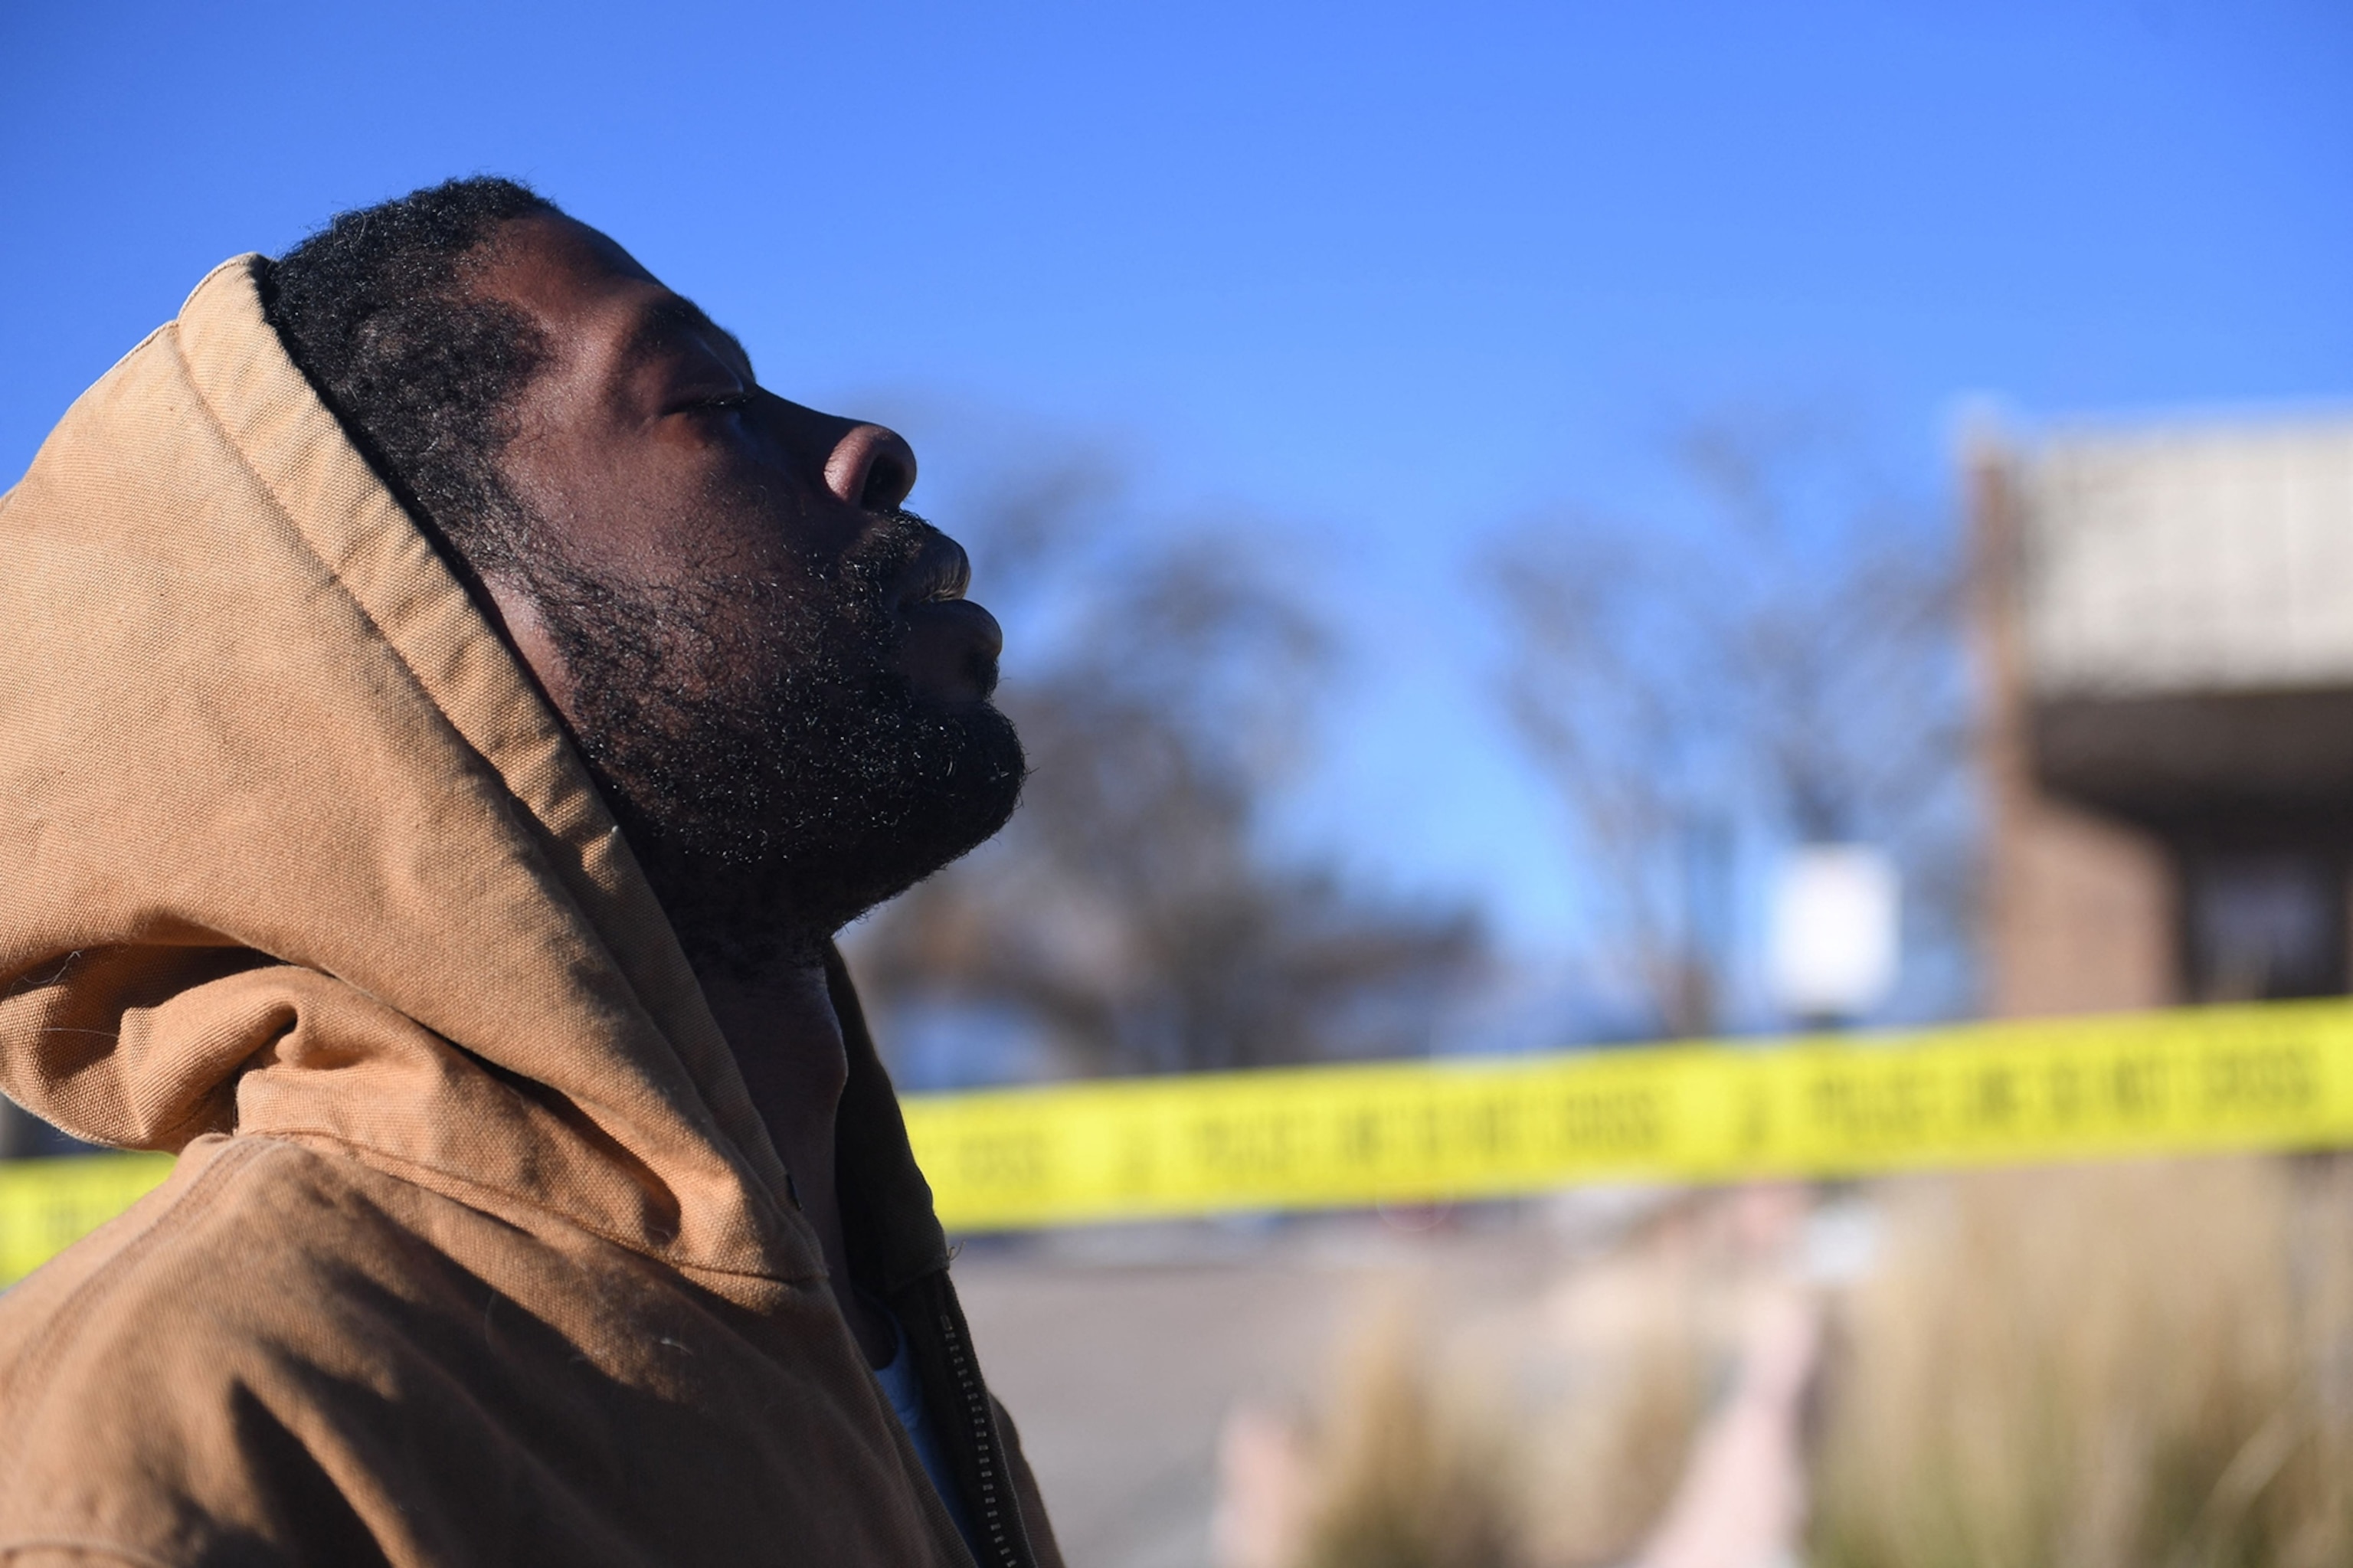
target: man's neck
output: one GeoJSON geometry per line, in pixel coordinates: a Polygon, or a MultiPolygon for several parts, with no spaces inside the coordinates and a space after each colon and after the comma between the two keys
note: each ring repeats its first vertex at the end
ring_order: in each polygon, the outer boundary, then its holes
{"type": "Polygon", "coordinates": [[[885,1319],[861,1301],[850,1285],[835,1179],[836,1118],[848,1071],[846,1044],[821,960],[772,964],[753,979],[732,973],[718,966],[697,966],[705,997],[733,1054],[751,1097],[790,1177],[803,1213],[817,1233],[839,1304],[871,1365],[882,1366],[890,1358],[897,1338],[885,1319]]]}

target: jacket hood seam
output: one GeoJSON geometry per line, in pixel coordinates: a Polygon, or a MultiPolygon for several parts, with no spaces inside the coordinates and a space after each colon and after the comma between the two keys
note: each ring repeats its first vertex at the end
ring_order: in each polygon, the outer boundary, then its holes
{"type": "MultiPolygon", "coordinates": [[[[305,1148],[314,1140],[348,1151],[363,1164],[406,1181],[404,1171],[426,1173],[449,1187],[480,1194],[545,1217],[625,1251],[678,1271],[790,1286],[818,1282],[829,1277],[822,1271],[807,1275],[785,1275],[704,1263],[659,1251],[564,1210],[425,1160],[417,1160],[329,1129],[298,1127],[273,1127],[267,1130],[232,1134],[237,1143],[280,1142],[294,1148],[305,1148]]],[[[492,1219],[501,1218],[494,1209],[446,1192],[443,1195],[492,1219]]],[[[429,1191],[439,1190],[422,1182],[412,1182],[429,1191]]]]}

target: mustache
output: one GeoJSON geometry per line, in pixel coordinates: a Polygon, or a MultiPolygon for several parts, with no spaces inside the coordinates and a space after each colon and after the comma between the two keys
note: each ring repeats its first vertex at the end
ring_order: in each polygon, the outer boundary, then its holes
{"type": "Polygon", "coordinates": [[[854,622],[872,623],[900,605],[961,597],[969,577],[968,559],[961,546],[922,515],[902,507],[874,514],[877,521],[845,549],[821,556],[792,551],[782,564],[750,571],[692,559],[681,575],[669,581],[624,583],[578,559],[559,545],[544,549],[524,564],[521,576],[542,608],[593,609],[607,615],[633,612],[651,628],[666,630],[706,624],[730,603],[755,605],[762,613],[786,607],[797,612],[822,599],[854,622]]]}
{"type": "Polygon", "coordinates": [[[836,559],[837,569],[846,578],[883,592],[893,603],[938,597],[960,597],[970,572],[961,547],[920,514],[896,507],[875,514],[875,523],[836,559]]]}

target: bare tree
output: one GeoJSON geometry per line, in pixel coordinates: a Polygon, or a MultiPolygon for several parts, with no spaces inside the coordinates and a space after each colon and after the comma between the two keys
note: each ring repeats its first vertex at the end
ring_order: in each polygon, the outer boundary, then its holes
{"type": "Polygon", "coordinates": [[[1690,507],[1636,519],[1571,514],[1535,520],[1510,534],[1485,564],[1512,644],[1501,687],[1512,724],[1562,805],[1592,905],[1599,965],[1630,980],[1659,1030],[1678,1036],[1710,1033],[1725,1022],[1733,960],[1734,885],[1743,851],[1778,842],[1869,838],[1896,854],[1911,891],[1907,914],[1928,940],[1957,941],[1962,926],[1966,697],[1957,614],[1960,578],[1957,550],[1921,508],[1896,503],[1861,475],[1841,444],[1787,423],[1722,418],[1694,426],[1671,450],[1690,507]]]}
{"type": "Polygon", "coordinates": [[[1263,841],[1263,807],[1300,762],[1335,650],[1330,631],[1280,587],[1260,531],[1233,523],[1178,525],[1124,518],[1114,486],[1099,468],[1043,471],[961,524],[1013,630],[1002,703],[1020,726],[1034,768],[1022,809],[1001,839],[906,895],[856,934],[851,959],[884,1010],[919,1004],[1007,1012],[1054,1042],[1064,1066],[1088,1072],[1182,1071],[1425,1050],[1447,995],[1478,963],[1481,932],[1467,912],[1397,907],[1369,900],[1327,868],[1271,853],[1263,841]]]}

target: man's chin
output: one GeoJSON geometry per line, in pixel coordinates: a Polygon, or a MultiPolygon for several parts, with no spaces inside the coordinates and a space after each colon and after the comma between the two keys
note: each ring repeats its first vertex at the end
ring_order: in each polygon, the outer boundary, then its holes
{"type": "Polygon", "coordinates": [[[921,787],[903,799],[904,810],[891,826],[868,835],[859,853],[843,856],[845,872],[862,863],[872,874],[852,907],[837,920],[834,929],[961,859],[1002,830],[1017,809],[1027,775],[1027,760],[1012,722],[985,699],[949,706],[927,705],[930,726],[943,741],[953,736],[952,756],[943,769],[924,768],[921,787]]]}
{"type": "Polygon", "coordinates": [[[805,962],[848,923],[952,863],[1001,831],[1018,804],[1027,763],[1012,723],[988,703],[971,703],[954,712],[925,705],[916,710],[911,744],[898,747],[897,768],[876,768],[856,782],[838,779],[801,798],[801,810],[778,816],[758,854],[731,855],[657,851],[645,858],[649,874],[691,958],[746,976],[782,962],[805,962]]]}

